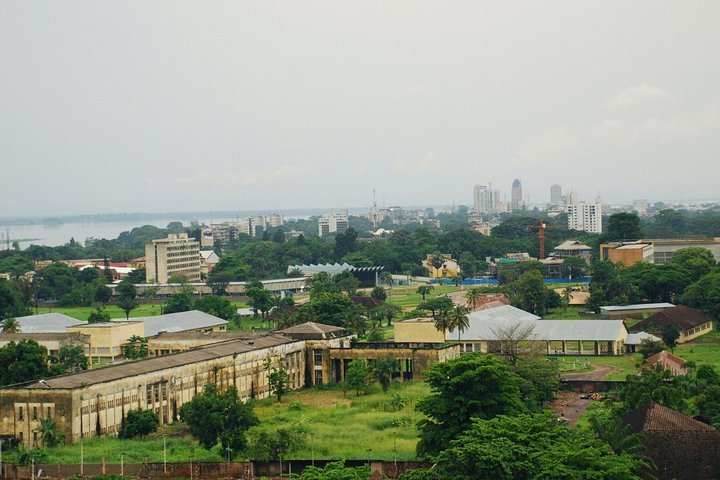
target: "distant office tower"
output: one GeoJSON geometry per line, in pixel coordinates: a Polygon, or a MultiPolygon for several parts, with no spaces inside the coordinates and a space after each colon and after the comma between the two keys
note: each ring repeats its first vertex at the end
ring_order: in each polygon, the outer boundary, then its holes
{"type": "Polygon", "coordinates": [[[566,207],[570,205],[573,205],[578,203],[578,196],[576,192],[571,191],[563,197],[563,201],[566,207]]]}
{"type": "Polygon", "coordinates": [[[491,213],[492,209],[491,207],[492,203],[492,192],[487,186],[483,185],[474,185],[474,208],[475,212],[480,213],[491,213]]]}
{"type": "Polygon", "coordinates": [[[562,202],[562,190],[560,185],[556,184],[554,184],[553,186],[552,184],[550,191],[551,199],[550,201],[551,205],[560,205],[562,202]]]}
{"type": "Polygon", "coordinates": [[[648,203],[647,199],[635,199],[637,200],[633,200],[633,209],[639,213],[637,214],[645,214],[647,211],[648,205],[648,203]]]}
{"type": "Polygon", "coordinates": [[[568,229],[584,231],[591,233],[602,233],[602,207],[600,203],[590,204],[583,202],[567,205],[568,221],[568,229]]]}
{"type": "Polygon", "coordinates": [[[175,274],[182,274],[188,282],[199,282],[201,277],[200,252],[200,243],[184,234],[171,234],[165,239],[154,240],[145,247],[146,259],[146,283],[167,283],[169,277],[175,274]]]}
{"type": "Polygon", "coordinates": [[[318,235],[321,236],[331,233],[344,233],[348,228],[348,213],[341,214],[337,213],[330,213],[322,216],[318,221],[318,235]]]}
{"type": "Polygon", "coordinates": [[[512,184],[511,197],[511,210],[517,210],[521,209],[523,205],[522,194],[522,187],[521,183],[519,179],[515,179],[512,184]]]}

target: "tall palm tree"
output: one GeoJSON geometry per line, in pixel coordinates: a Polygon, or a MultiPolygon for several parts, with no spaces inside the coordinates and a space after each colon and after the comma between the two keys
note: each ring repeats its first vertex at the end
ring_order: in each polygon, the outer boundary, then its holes
{"type": "Polygon", "coordinates": [[[19,322],[16,318],[12,317],[7,317],[2,321],[2,325],[1,329],[2,333],[10,334],[15,333],[20,333],[21,327],[19,322]]]}
{"type": "Polygon", "coordinates": [[[445,339],[446,331],[451,328],[452,328],[451,323],[449,312],[441,312],[434,317],[435,321],[435,326],[437,330],[442,332],[443,336],[443,342],[445,339]]]}
{"type": "Polygon", "coordinates": [[[479,288],[472,288],[466,293],[467,303],[472,310],[476,308],[482,294],[479,288]]]}
{"type": "Polygon", "coordinates": [[[465,331],[469,326],[468,308],[461,306],[455,306],[448,314],[450,321],[450,329],[457,329],[458,335],[458,342],[460,342],[461,333],[465,331]]]}

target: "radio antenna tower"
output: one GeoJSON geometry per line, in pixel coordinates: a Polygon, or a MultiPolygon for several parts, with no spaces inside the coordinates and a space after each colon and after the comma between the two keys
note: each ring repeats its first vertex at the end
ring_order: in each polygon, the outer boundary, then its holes
{"type": "Polygon", "coordinates": [[[372,216],[373,226],[374,230],[377,230],[378,225],[378,221],[376,197],[376,191],[374,187],[373,190],[373,201],[372,216]]]}

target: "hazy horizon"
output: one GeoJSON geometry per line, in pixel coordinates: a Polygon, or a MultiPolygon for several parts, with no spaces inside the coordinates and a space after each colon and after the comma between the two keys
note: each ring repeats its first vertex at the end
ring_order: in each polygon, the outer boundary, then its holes
{"type": "Polygon", "coordinates": [[[549,201],[551,183],[590,202],[600,195],[607,204],[629,203],[638,198],[674,203],[716,198],[720,166],[720,67],[718,59],[720,3],[655,1],[623,2],[554,1],[544,2],[330,2],[109,2],[40,0],[0,3],[0,158],[3,164],[1,217],[54,216],[132,212],[152,213],[308,209],[366,208],[372,205],[374,188],[378,205],[472,205],[472,185],[490,183],[508,200],[513,179],[522,180],[524,200],[539,206],[549,201]]]}

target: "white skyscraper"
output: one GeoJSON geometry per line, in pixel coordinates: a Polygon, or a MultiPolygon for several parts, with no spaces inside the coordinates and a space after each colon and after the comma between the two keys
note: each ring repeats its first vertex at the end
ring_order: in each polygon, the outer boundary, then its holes
{"type": "Polygon", "coordinates": [[[561,186],[557,184],[553,184],[550,189],[551,199],[550,201],[551,205],[561,205],[562,201],[562,191],[561,186]]]}
{"type": "Polygon", "coordinates": [[[584,231],[591,233],[602,233],[602,207],[600,203],[590,204],[583,202],[567,205],[568,223],[568,229],[584,231]]]}

